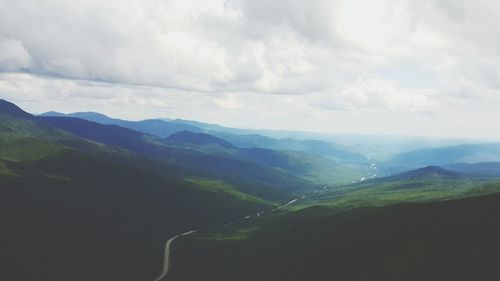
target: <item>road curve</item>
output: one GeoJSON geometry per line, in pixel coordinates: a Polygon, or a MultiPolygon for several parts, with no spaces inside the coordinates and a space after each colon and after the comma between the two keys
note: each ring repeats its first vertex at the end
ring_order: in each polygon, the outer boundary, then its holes
{"type": "Polygon", "coordinates": [[[183,236],[189,235],[199,230],[190,230],[192,231],[188,231],[181,234],[176,235],[168,240],[167,241],[165,245],[163,270],[161,274],[152,281],[159,281],[163,279],[166,275],[168,272],[170,268],[170,251],[171,245],[175,239],[176,239],[183,236]]]}
{"type": "MultiPolygon", "coordinates": [[[[198,229],[196,230],[191,230],[174,236],[168,240],[167,241],[165,245],[164,258],[164,263],[162,272],[159,276],[152,280],[153,281],[161,281],[167,274],[170,268],[170,253],[171,245],[177,238],[195,233],[196,232],[200,230],[198,229]]],[[[229,223],[225,224],[225,226],[228,225],[232,224],[240,220],[249,218],[254,215],[257,215],[257,217],[260,217],[260,213],[264,213],[264,211],[260,211],[258,212],[241,218],[229,223]]],[[[299,200],[297,198],[270,210],[274,211],[285,207],[294,203],[299,200]]]]}

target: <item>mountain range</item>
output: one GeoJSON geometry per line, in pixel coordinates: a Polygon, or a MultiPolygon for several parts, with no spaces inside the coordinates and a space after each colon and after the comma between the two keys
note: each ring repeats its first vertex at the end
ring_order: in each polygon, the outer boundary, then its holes
{"type": "Polygon", "coordinates": [[[0,100],[0,220],[3,224],[0,240],[9,242],[2,246],[0,280],[151,280],[160,275],[166,252],[165,242],[170,238],[178,237],[170,250],[172,268],[165,277],[170,280],[328,280],[332,278],[344,280],[420,280],[438,276],[441,280],[480,277],[492,272],[491,261],[498,259],[496,239],[500,226],[496,216],[500,186],[500,145],[495,143],[465,143],[448,146],[410,149],[380,159],[348,145],[335,143],[325,138],[291,138],[292,133],[237,129],[194,121],[162,119],[131,121],[111,118],[94,112],[67,114],[51,112],[36,116],[5,100],[0,100]],[[461,265],[455,272],[450,271],[454,265],[461,265]],[[192,230],[189,235],[177,236],[192,230]]]}
{"type": "Polygon", "coordinates": [[[89,112],[80,112],[68,114],[64,114],[56,112],[48,112],[41,114],[41,116],[64,117],[74,117],[106,125],[116,125],[156,136],[161,138],[165,138],[175,133],[186,131],[198,133],[206,133],[223,139],[236,146],[243,148],[261,148],[279,150],[298,151],[330,157],[337,160],[365,162],[366,158],[363,155],[349,151],[333,143],[316,140],[277,139],[257,134],[252,130],[246,130],[229,128],[217,125],[185,120],[155,119],[139,121],[129,121],[111,118],[99,113],[89,112]]]}

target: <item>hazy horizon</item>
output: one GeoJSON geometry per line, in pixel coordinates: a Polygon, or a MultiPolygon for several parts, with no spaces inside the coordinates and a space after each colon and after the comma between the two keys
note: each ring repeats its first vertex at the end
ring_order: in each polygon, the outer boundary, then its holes
{"type": "Polygon", "coordinates": [[[237,281],[372,280],[489,280],[498,275],[496,264],[500,257],[500,143],[500,1],[486,0],[115,0],[0,0],[0,200],[1,241],[5,241],[0,254],[0,281],[105,281],[183,281],[204,280],[237,281]]]}
{"type": "Polygon", "coordinates": [[[392,1],[388,0],[366,1],[222,1],[95,1],[16,1],[0,0],[0,97],[14,102],[26,110],[36,114],[52,110],[62,112],[95,111],[117,118],[133,120],[152,118],[179,118],[242,128],[303,131],[327,134],[391,135],[500,140],[500,110],[500,70],[496,62],[500,49],[500,43],[494,27],[500,25],[500,3],[493,1],[392,1]]]}
{"type": "MultiPolygon", "coordinates": [[[[202,120],[188,119],[179,118],[172,116],[161,116],[146,118],[127,119],[126,117],[119,117],[100,112],[90,110],[84,111],[70,111],[64,112],[53,110],[46,110],[48,111],[34,112],[27,112],[36,115],[41,115],[51,113],[67,114],[90,113],[101,114],[109,118],[131,121],[157,120],[172,121],[178,120],[199,122],[207,124],[221,126],[232,129],[239,129],[245,131],[254,131],[255,134],[266,131],[271,132],[294,133],[299,134],[303,133],[305,135],[302,139],[307,139],[306,135],[310,135],[309,139],[314,139],[313,135],[328,137],[353,137],[358,136],[362,137],[385,138],[383,137],[392,138],[396,138],[421,139],[450,140],[463,141],[463,143],[488,142],[496,142],[500,141],[500,138],[490,138],[458,137],[435,136],[431,135],[415,135],[393,134],[373,134],[353,133],[328,133],[303,130],[283,129],[277,128],[277,129],[258,127],[244,127],[232,126],[219,123],[213,123],[202,120]]],[[[290,138],[294,138],[292,135],[290,138]]]]}

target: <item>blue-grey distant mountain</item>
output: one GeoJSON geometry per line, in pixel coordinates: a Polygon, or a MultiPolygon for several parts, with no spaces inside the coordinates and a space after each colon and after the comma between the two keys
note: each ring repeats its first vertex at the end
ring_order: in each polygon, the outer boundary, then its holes
{"type": "Polygon", "coordinates": [[[300,182],[305,179],[312,180],[317,183],[346,183],[360,177],[365,173],[366,167],[355,165],[342,165],[318,155],[309,154],[304,152],[282,151],[258,148],[238,148],[227,142],[214,136],[186,131],[171,136],[171,138],[164,139],[116,125],[105,125],[73,117],[62,117],[40,116],[38,119],[58,128],[68,131],[81,137],[109,145],[120,147],[153,158],[168,160],[201,172],[225,178],[233,178],[234,182],[240,182],[252,178],[251,182],[257,182],[253,179],[259,179],[259,185],[253,185],[252,190],[245,190],[257,196],[281,196],[294,189],[301,189],[306,188],[308,182],[300,182]],[[217,144],[218,148],[205,145],[210,143],[217,144]]]}
{"type": "Polygon", "coordinates": [[[209,134],[202,133],[198,133],[187,131],[182,131],[169,136],[165,140],[166,143],[175,144],[183,144],[204,145],[215,144],[225,148],[235,148],[235,146],[228,142],[222,139],[216,137],[209,134]]]}
{"type": "Polygon", "coordinates": [[[232,128],[223,126],[216,124],[206,123],[197,121],[178,119],[172,119],[174,120],[166,119],[160,119],[162,120],[169,121],[173,123],[188,125],[202,129],[203,131],[211,133],[216,132],[234,134],[249,134],[254,130],[249,130],[236,128],[232,128]]]}
{"type": "MultiPolygon", "coordinates": [[[[368,135],[361,131],[357,134],[342,134],[330,136],[327,140],[348,148],[353,151],[366,155],[372,159],[387,160],[395,155],[416,150],[453,146],[468,143],[480,143],[480,141],[468,139],[448,138],[425,137],[419,136],[387,135],[368,135]]],[[[321,138],[312,138],[314,139],[325,140],[321,138]]]]}
{"type": "Polygon", "coordinates": [[[278,150],[282,150],[301,151],[320,155],[343,161],[366,161],[366,156],[349,150],[344,147],[332,142],[333,137],[331,136],[314,133],[282,130],[267,130],[247,129],[231,128],[215,124],[206,123],[195,121],[178,119],[174,119],[172,122],[191,125],[202,129],[209,133],[225,140],[239,147],[248,148],[264,148],[278,150]]]}
{"type": "Polygon", "coordinates": [[[68,114],[64,114],[55,112],[49,112],[41,115],[44,116],[67,116],[76,117],[103,124],[113,124],[150,134],[163,138],[176,133],[184,131],[209,133],[222,139],[238,147],[249,148],[253,147],[280,150],[285,150],[302,151],[317,154],[342,160],[355,161],[361,161],[366,160],[364,156],[344,150],[330,143],[314,140],[307,140],[303,141],[291,139],[276,139],[254,134],[247,134],[253,130],[249,130],[230,128],[218,125],[186,120],[177,119],[169,121],[168,119],[154,119],[139,121],[129,121],[111,118],[99,113],[91,112],[80,112],[68,114]]]}
{"type": "Polygon", "coordinates": [[[55,112],[48,112],[41,115],[42,116],[71,117],[75,117],[102,124],[109,125],[116,125],[134,130],[164,138],[181,131],[202,132],[203,130],[197,127],[185,124],[183,124],[156,119],[152,119],[137,121],[133,121],[111,118],[103,114],[92,112],[81,112],[66,114],[55,112]]]}
{"type": "Polygon", "coordinates": [[[129,129],[116,125],[106,125],[74,117],[63,117],[41,116],[36,119],[60,129],[73,133],[73,134],[90,140],[105,144],[132,150],[139,150],[143,149],[144,137],[143,133],[129,129]]]}
{"type": "Polygon", "coordinates": [[[130,121],[111,118],[103,114],[92,112],[81,112],[66,114],[55,112],[46,112],[41,116],[75,117],[99,123],[108,125],[112,124],[164,138],[177,133],[187,131],[197,133],[204,133],[212,135],[224,140],[233,145],[243,148],[261,148],[286,151],[300,151],[319,155],[331,158],[335,160],[355,162],[366,162],[366,157],[360,154],[351,152],[339,146],[329,142],[314,140],[278,139],[273,138],[253,133],[256,130],[250,130],[231,128],[226,127],[215,124],[210,124],[201,122],[177,119],[173,120],[165,119],[153,119],[138,121],[130,121]]]}
{"type": "Polygon", "coordinates": [[[404,170],[433,165],[440,166],[444,166],[456,163],[469,163],[492,162],[500,162],[500,143],[486,143],[484,144],[466,144],[446,147],[417,150],[396,155],[389,161],[384,164],[385,168],[389,169],[404,170]]]}
{"type": "Polygon", "coordinates": [[[438,166],[430,166],[408,171],[394,175],[382,178],[370,180],[373,182],[383,182],[405,180],[424,180],[430,178],[456,179],[468,177],[469,176],[458,172],[450,171],[438,166]]]}
{"type": "Polygon", "coordinates": [[[189,124],[195,125],[207,131],[206,132],[235,146],[242,148],[258,148],[285,151],[292,151],[305,152],[310,154],[314,154],[340,161],[361,162],[366,162],[366,157],[360,154],[354,153],[344,149],[332,143],[316,140],[276,139],[256,134],[240,134],[243,130],[227,128],[217,125],[208,124],[205,126],[200,122],[191,121],[189,124]],[[223,131],[217,131],[216,128],[222,128],[223,131]],[[231,131],[236,133],[227,133],[231,131]]]}
{"type": "Polygon", "coordinates": [[[304,177],[318,182],[341,183],[346,183],[360,177],[366,172],[367,168],[357,165],[344,165],[322,156],[301,151],[281,150],[276,150],[265,148],[252,147],[244,148],[237,147],[222,139],[209,134],[184,131],[170,136],[164,140],[165,144],[178,146],[197,150],[204,153],[210,152],[245,161],[280,169],[289,172],[294,175],[304,177]]]}
{"type": "Polygon", "coordinates": [[[0,113],[6,114],[14,117],[26,119],[27,118],[31,118],[34,116],[24,111],[18,107],[14,104],[7,101],[3,99],[0,99],[0,113]]]}
{"type": "Polygon", "coordinates": [[[341,161],[361,162],[365,162],[367,161],[366,157],[360,154],[352,152],[338,145],[328,142],[317,140],[308,140],[284,139],[276,139],[256,134],[243,135],[239,134],[232,134],[217,132],[213,132],[214,135],[224,139],[233,144],[239,147],[250,148],[254,147],[259,148],[264,148],[277,150],[300,151],[319,155],[341,161]]]}
{"type": "Polygon", "coordinates": [[[500,176],[500,162],[484,162],[482,163],[461,163],[451,164],[444,167],[447,169],[453,171],[464,173],[477,175],[492,176],[500,176]]]}
{"type": "Polygon", "coordinates": [[[285,170],[277,170],[269,165],[265,165],[261,162],[249,161],[236,155],[208,150],[203,147],[192,147],[192,143],[186,146],[170,145],[160,138],[115,125],[104,125],[82,119],[70,117],[59,117],[39,116],[39,121],[69,132],[81,137],[105,144],[125,149],[144,156],[167,161],[196,172],[205,177],[209,176],[226,180],[237,185],[241,190],[260,197],[277,199],[282,198],[295,189],[307,188],[307,182],[285,170]]]}
{"type": "MultiPolygon", "coordinates": [[[[368,158],[379,160],[386,160],[396,154],[417,150],[433,149],[437,147],[446,147],[474,141],[463,139],[458,139],[402,136],[383,136],[356,134],[333,135],[282,130],[266,130],[231,128],[219,125],[189,120],[164,118],[133,121],[111,118],[103,114],[94,112],[79,112],[67,114],[52,111],[42,114],[42,116],[76,117],[103,124],[113,124],[157,136],[161,138],[165,138],[172,134],[183,131],[206,133],[219,137],[238,147],[254,147],[281,150],[288,150],[301,151],[317,154],[341,161],[359,161],[363,162],[368,158]]],[[[416,168],[414,165],[407,168],[416,168]]]]}

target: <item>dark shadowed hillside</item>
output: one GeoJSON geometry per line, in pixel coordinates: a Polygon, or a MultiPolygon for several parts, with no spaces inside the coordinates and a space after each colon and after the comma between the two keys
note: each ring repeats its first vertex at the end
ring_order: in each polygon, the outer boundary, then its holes
{"type": "MultiPolygon", "coordinates": [[[[49,126],[46,121],[41,123],[13,107],[0,108],[0,220],[3,224],[0,237],[3,242],[0,257],[2,268],[0,280],[149,280],[160,273],[165,240],[177,233],[197,227],[223,223],[274,203],[241,192],[223,181],[202,177],[198,174],[171,163],[142,157],[130,152],[83,139],[49,126]]],[[[134,140],[134,132],[118,136],[134,140]]],[[[113,137],[112,129],[106,137],[113,137]]]]}
{"type": "MultiPolygon", "coordinates": [[[[331,209],[314,207],[286,215],[278,219],[268,221],[242,238],[232,237],[230,232],[221,236],[228,238],[213,239],[203,235],[184,239],[175,246],[177,259],[170,277],[174,280],[196,280],[205,276],[218,280],[323,280],[495,280],[497,275],[496,261],[500,256],[500,245],[497,238],[500,233],[500,195],[495,195],[435,203],[359,209],[337,213],[331,209]],[[197,268],[197,272],[190,269],[197,268]]],[[[255,226],[247,225],[236,231],[252,230],[255,226]]]]}
{"type": "Polygon", "coordinates": [[[225,148],[235,148],[235,146],[228,142],[224,140],[208,134],[202,133],[196,133],[188,131],[182,131],[169,136],[165,140],[166,143],[175,144],[180,144],[207,145],[213,144],[218,145],[225,148]]]}
{"type": "MultiPolygon", "coordinates": [[[[369,165],[346,154],[341,162],[323,155],[343,153],[325,142],[280,140],[278,146],[291,145],[284,150],[255,147],[239,147],[220,137],[200,132],[180,131],[165,138],[113,124],[104,124],[107,117],[96,114],[83,114],[101,123],[78,118],[62,116],[32,116],[11,103],[2,100],[0,108],[0,219],[4,225],[0,239],[9,242],[3,245],[0,260],[7,267],[0,274],[5,280],[151,280],[161,272],[166,240],[185,231],[202,228],[199,232],[177,239],[171,249],[172,267],[166,278],[177,280],[379,280],[470,279],[475,276],[484,281],[490,275],[500,247],[495,239],[500,233],[500,221],[496,217],[500,186],[494,172],[496,163],[452,164],[443,167],[432,165],[381,178],[374,177],[376,163],[369,165]],[[362,177],[362,181],[346,184],[362,177]]],[[[463,155],[495,155],[495,145],[473,145],[464,149],[448,148],[436,154],[416,152],[394,157],[412,163],[459,161],[463,155]]]]}

